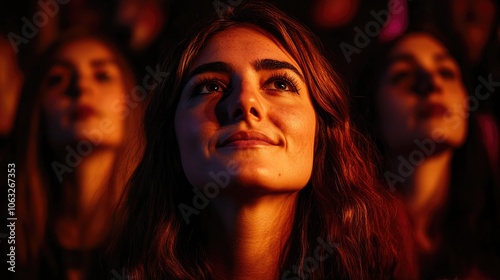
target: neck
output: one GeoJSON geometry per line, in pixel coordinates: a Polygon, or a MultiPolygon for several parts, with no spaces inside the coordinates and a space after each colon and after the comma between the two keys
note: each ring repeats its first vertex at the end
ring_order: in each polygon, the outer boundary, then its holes
{"type": "Polygon", "coordinates": [[[72,168],[72,172],[65,173],[62,183],[62,201],[58,219],[55,230],[61,245],[70,249],[92,247],[96,245],[104,233],[107,222],[108,213],[104,213],[98,209],[105,209],[103,198],[113,198],[106,196],[106,190],[108,189],[116,156],[115,149],[94,149],[89,155],[82,156],[78,165],[72,168]]]}
{"type": "Polygon", "coordinates": [[[234,279],[238,280],[249,279],[278,279],[279,261],[286,242],[292,229],[298,193],[290,194],[268,195],[245,201],[236,200],[228,198],[218,198],[212,201],[212,208],[205,222],[208,234],[208,253],[213,262],[215,279],[234,279]],[[211,224],[206,223],[211,220],[211,224]]]}
{"type": "MultiPolygon", "coordinates": [[[[447,149],[428,157],[423,160],[422,164],[414,166],[414,172],[403,181],[402,186],[403,198],[414,223],[416,239],[420,246],[425,250],[432,250],[433,245],[426,232],[435,213],[441,209],[446,202],[449,190],[451,170],[451,162],[453,154],[452,150],[447,149]]],[[[394,163],[393,170],[402,163],[394,157],[393,160],[394,163]]]]}

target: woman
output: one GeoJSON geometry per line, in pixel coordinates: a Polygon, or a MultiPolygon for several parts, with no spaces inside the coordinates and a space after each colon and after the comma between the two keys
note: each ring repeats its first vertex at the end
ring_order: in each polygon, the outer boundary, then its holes
{"type": "Polygon", "coordinates": [[[386,157],[384,176],[390,186],[400,192],[412,219],[416,246],[420,259],[421,275],[423,279],[461,278],[474,279],[493,279],[499,277],[500,221],[499,188],[494,178],[499,174],[488,162],[484,142],[477,127],[475,116],[478,104],[473,102],[477,96],[469,96],[461,68],[447,47],[429,32],[409,32],[388,46],[383,53],[374,56],[381,58],[381,62],[370,65],[370,69],[377,69],[377,74],[370,70],[363,79],[365,86],[363,95],[367,97],[368,119],[373,120],[372,129],[382,148],[386,157]]]}
{"type": "Polygon", "coordinates": [[[4,149],[6,140],[11,133],[18,104],[20,89],[22,84],[23,76],[17,60],[17,56],[6,36],[2,33],[0,33],[0,56],[4,62],[1,66],[2,68],[0,79],[0,137],[0,151],[4,149]]]}
{"type": "MultiPolygon", "coordinates": [[[[127,131],[136,128],[133,122],[136,114],[130,96],[134,82],[134,75],[116,47],[101,37],[82,33],[68,33],[55,42],[41,57],[28,77],[20,102],[20,108],[14,131],[15,163],[17,167],[18,235],[18,261],[23,269],[19,269],[21,278],[30,279],[52,277],[51,279],[88,279],[107,275],[100,271],[99,254],[108,238],[110,221],[118,198],[121,193],[118,182],[111,179],[115,176],[119,179],[126,178],[126,168],[120,170],[117,165],[125,143],[130,142],[127,131]]],[[[133,161],[126,164],[133,165],[133,161]]]]}
{"type": "Polygon", "coordinates": [[[397,214],[390,195],[377,184],[369,151],[363,139],[351,124],[347,97],[338,77],[321,53],[314,35],[300,24],[268,4],[245,2],[206,22],[176,48],[171,57],[166,60],[169,76],[151,96],[144,120],[146,139],[145,154],[132,178],[124,205],[125,215],[115,251],[120,267],[125,266],[129,277],[136,279],[389,279],[394,277],[395,267],[402,264],[395,220],[397,214]]]}

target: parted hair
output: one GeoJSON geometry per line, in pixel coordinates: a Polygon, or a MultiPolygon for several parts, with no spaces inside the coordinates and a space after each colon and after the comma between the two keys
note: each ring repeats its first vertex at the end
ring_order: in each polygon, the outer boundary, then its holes
{"type": "MultiPolygon", "coordinates": [[[[17,166],[18,178],[17,182],[19,223],[18,232],[18,256],[22,278],[34,279],[42,274],[41,270],[55,272],[60,269],[62,264],[54,259],[54,251],[58,250],[54,246],[52,229],[56,218],[60,213],[65,201],[62,188],[66,173],[71,174],[72,170],[69,162],[60,162],[48,141],[46,113],[42,107],[44,96],[40,89],[49,70],[56,62],[58,53],[67,45],[73,42],[86,39],[90,39],[100,43],[114,54],[113,58],[120,70],[123,77],[125,95],[130,95],[135,82],[135,74],[120,50],[113,42],[103,35],[89,32],[85,30],[68,30],[56,39],[34,62],[27,76],[20,98],[20,106],[17,114],[13,132],[10,155],[17,166]],[[57,169],[53,166],[55,162],[64,165],[66,169],[57,169]]],[[[110,175],[109,185],[103,190],[98,205],[94,210],[102,218],[111,220],[120,196],[123,184],[111,184],[121,176],[126,177],[125,173],[118,173],[119,164],[117,159],[113,171],[117,176],[110,175]]],[[[138,119],[132,110],[124,120],[126,129],[131,131],[137,128],[138,119]]],[[[85,224],[90,225],[96,217],[91,215],[85,224]]],[[[123,142],[129,140],[127,135],[123,142]]],[[[124,133],[131,137],[132,133],[124,133]]]]}
{"type": "Polygon", "coordinates": [[[279,271],[283,279],[390,279],[394,277],[401,248],[397,223],[398,212],[391,194],[379,184],[375,170],[375,158],[372,154],[372,147],[351,122],[349,100],[342,82],[325,57],[320,43],[314,34],[297,21],[267,3],[245,1],[236,6],[228,8],[220,17],[216,15],[194,28],[191,34],[172,50],[166,59],[163,69],[170,74],[157,89],[150,94],[143,122],[146,140],[145,153],[129,184],[121,205],[122,219],[118,224],[118,233],[112,254],[116,267],[126,267],[128,276],[138,279],[211,279],[211,263],[206,257],[200,219],[193,219],[189,225],[185,223],[178,206],[192,199],[191,188],[182,168],[174,124],[174,117],[182,88],[186,82],[188,71],[199,53],[214,35],[235,26],[255,26],[265,31],[293,57],[302,70],[317,117],[313,170],[309,183],[300,191],[292,233],[281,255],[279,271]],[[323,249],[319,252],[320,261],[317,267],[307,267],[306,258],[318,254],[313,251],[318,244],[318,237],[335,244],[333,253],[323,249]]]}

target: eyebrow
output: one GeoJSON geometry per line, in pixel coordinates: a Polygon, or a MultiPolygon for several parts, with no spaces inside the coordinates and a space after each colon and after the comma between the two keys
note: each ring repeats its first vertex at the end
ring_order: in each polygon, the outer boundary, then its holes
{"type": "MultiPolygon", "coordinates": [[[[395,63],[400,62],[416,63],[417,62],[415,58],[413,56],[409,54],[404,53],[392,57],[389,59],[388,64],[389,66],[395,63]]],[[[438,53],[433,56],[433,59],[437,62],[450,61],[454,62],[454,58],[448,53],[438,53]]]]}
{"type": "Polygon", "coordinates": [[[257,71],[264,70],[276,70],[287,69],[292,71],[299,76],[299,77],[304,83],[304,78],[300,72],[299,73],[298,69],[291,64],[287,62],[270,59],[264,59],[254,62],[254,67],[257,71]]]}
{"type": "MultiPolygon", "coordinates": [[[[90,65],[94,68],[103,67],[110,65],[112,66],[116,66],[118,65],[116,61],[111,59],[96,59],[90,61],[90,65]]],[[[66,60],[62,59],[58,59],[51,65],[54,66],[61,66],[69,68],[74,68],[73,64],[70,62],[66,60]]]]}
{"type": "MultiPolygon", "coordinates": [[[[275,60],[271,59],[262,59],[254,62],[253,66],[256,71],[267,70],[273,70],[288,69],[292,71],[299,76],[299,77],[304,83],[304,78],[297,68],[288,62],[275,60]]],[[[208,72],[221,73],[230,73],[234,70],[230,65],[224,62],[212,62],[204,64],[197,67],[187,76],[186,81],[188,81],[194,76],[204,73],[208,72]]]]}
{"type": "Polygon", "coordinates": [[[96,59],[91,61],[91,66],[94,67],[101,67],[110,65],[117,66],[117,62],[115,60],[109,59],[96,59]]]}
{"type": "Polygon", "coordinates": [[[416,61],[414,57],[412,55],[408,54],[398,54],[400,55],[391,56],[388,61],[387,65],[389,66],[398,62],[402,62],[415,63],[416,61]]]}
{"type": "Polygon", "coordinates": [[[437,62],[449,60],[454,62],[456,60],[448,53],[441,53],[434,55],[434,60],[439,61],[437,62]]]}
{"type": "Polygon", "coordinates": [[[66,68],[72,68],[72,65],[69,61],[58,59],[54,61],[55,62],[51,64],[50,67],[58,66],[62,66],[66,68]]]}
{"type": "Polygon", "coordinates": [[[222,62],[213,62],[209,63],[203,64],[197,67],[187,76],[186,81],[188,81],[194,76],[204,73],[208,72],[223,73],[228,73],[232,72],[232,68],[229,64],[222,62]]]}

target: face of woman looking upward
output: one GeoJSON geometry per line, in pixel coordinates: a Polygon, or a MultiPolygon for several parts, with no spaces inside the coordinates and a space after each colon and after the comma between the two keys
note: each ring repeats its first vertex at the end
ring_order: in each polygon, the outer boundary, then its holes
{"type": "Polygon", "coordinates": [[[44,97],[43,108],[47,119],[49,140],[52,145],[64,145],[77,142],[81,140],[91,140],[102,145],[117,145],[121,143],[123,130],[123,121],[121,115],[125,98],[125,89],[121,70],[117,64],[111,50],[98,41],[91,39],[80,39],[64,45],[58,52],[55,58],[55,62],[46,75],[42,83],[41,90],[44,97]]]}
{"type": "Polygon", "coordinates": [[[182,165],[188,179],[193,186],[201,188],[207,183],[215,180],[208,174],[226,170],[227,163],[238,167],[237,175],[231,176],[231,184],[258,190],[291,191],[298,190],[306,185],[311,175],[313,159],[316,118],[302,71],[295,60],[266,33],[252,26],[241,26],[228,29],[217,34],[208,41],[188,71],[189,75],[186,83],[183,87],[175,118],[175,127],[180,150],[182,165]]]}
{"type": "Polygon", "coordinates": [[[424,33],[413,33],[402,39],[392,50],[389,57],[390,63],[387,70],[382,79],[379,89],[376,102],[379,127],[383,142],[393,153],[399,153],[413,147],[415,140],[429,139],[439,143],[444,139],[445,146],[458,148],[465,140],[467,129],[467,94],[461,78],[461,72],[456,62],[441,43],[431,36],[424,33]]]}

